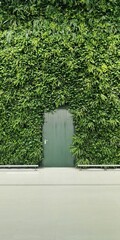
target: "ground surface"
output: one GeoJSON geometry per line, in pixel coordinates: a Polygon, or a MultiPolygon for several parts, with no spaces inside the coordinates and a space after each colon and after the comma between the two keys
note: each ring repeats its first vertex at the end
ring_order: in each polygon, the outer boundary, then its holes
{"type": "Polygon", "coordinates": [[[44,168],[36,171],[34,170],[0,170],[0,239],[3,240],[120,240],[120,170],[80,170],[72,168],[44,168]]]}

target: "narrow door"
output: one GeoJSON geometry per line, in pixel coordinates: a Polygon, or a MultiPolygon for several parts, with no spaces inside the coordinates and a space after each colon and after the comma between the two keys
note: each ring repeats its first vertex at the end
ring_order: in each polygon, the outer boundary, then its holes
{"type": "Polygon", "coordinates": [[[60,110],[57,110],[53,113],[45,113],[45,119],[43,132],[44,146],[44,161],[43,165],[47,167],[70,167],[74,166],[74,161],[72,155],[70,151],[70,147],[72,143],[72,137],[74,132],[72,116],[67,110],[63,109],[58,109],[60,110]]]}

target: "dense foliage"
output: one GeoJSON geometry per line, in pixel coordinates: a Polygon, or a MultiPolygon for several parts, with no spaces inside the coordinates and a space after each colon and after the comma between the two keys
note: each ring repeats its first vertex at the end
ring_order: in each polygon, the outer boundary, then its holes
{"type": "Polygon", "coordinates": [[[120,144],[120,103],[119,99],[120,93],[120,63],[119,59],[120,55],[120,30],[119,26],[120,20],[120,7],[119,0],[39,0],[1,0],[0,5],[0,91],[1,124],[0,133],[1,138],[0,155],[0,164],[39,164],[43,158],[42,129],[44,121],[44,112],[54,110],[61,106],[65,106],[72,112],[75,126],[75,134],[73,138],[73,142],[72,151],[76,158],[76,162],[94,164],[120,163],[120,154],[119,150],[120,144]]]}

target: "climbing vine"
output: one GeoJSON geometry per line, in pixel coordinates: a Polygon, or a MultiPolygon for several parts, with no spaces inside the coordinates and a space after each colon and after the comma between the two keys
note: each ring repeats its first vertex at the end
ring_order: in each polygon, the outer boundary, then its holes
{"type": "Polygon", "coordinates": [[[62,106],[67,106],[73,114],[75,133],[71,150],[76,159],[76,163],[97,164],[120,163],[120,153],[119,149],[120,145],[120,102],[119,98],[120,86],[119,80],[120,76],[120,28],[119,30],[120,11],[119,0],[102,0],[98,1],[94,0],[43,0],[17,0],[1,0],[0,29],[0,93],[1,99],[0,103],[1,113],[0,134],[1,138],[0,151],[0,164],[40,164],[43,158],[42,130],[44,121],[44,112],[54,110],[62,106]]]}

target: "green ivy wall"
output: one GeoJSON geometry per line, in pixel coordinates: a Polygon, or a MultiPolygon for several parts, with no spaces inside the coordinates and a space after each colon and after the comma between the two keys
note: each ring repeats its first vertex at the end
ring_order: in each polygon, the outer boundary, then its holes
{"type": "Polygon", "coordinates": [[[119,0],[50,0],[17,0],[1,0],[0,5],[0,66],[0,107],[1,111],[0,126],[0,164],[40,164],[43,158],[42,130],[44,121],[44,112],[54,110],[62,106],[66,106],[72,112],[74,121],[75,131],[73,142],[72,151],[76,159],[76,163],[87,164],[120,164],[120,103],[119,99],[120,93],[120,6],[119,0]]]}

